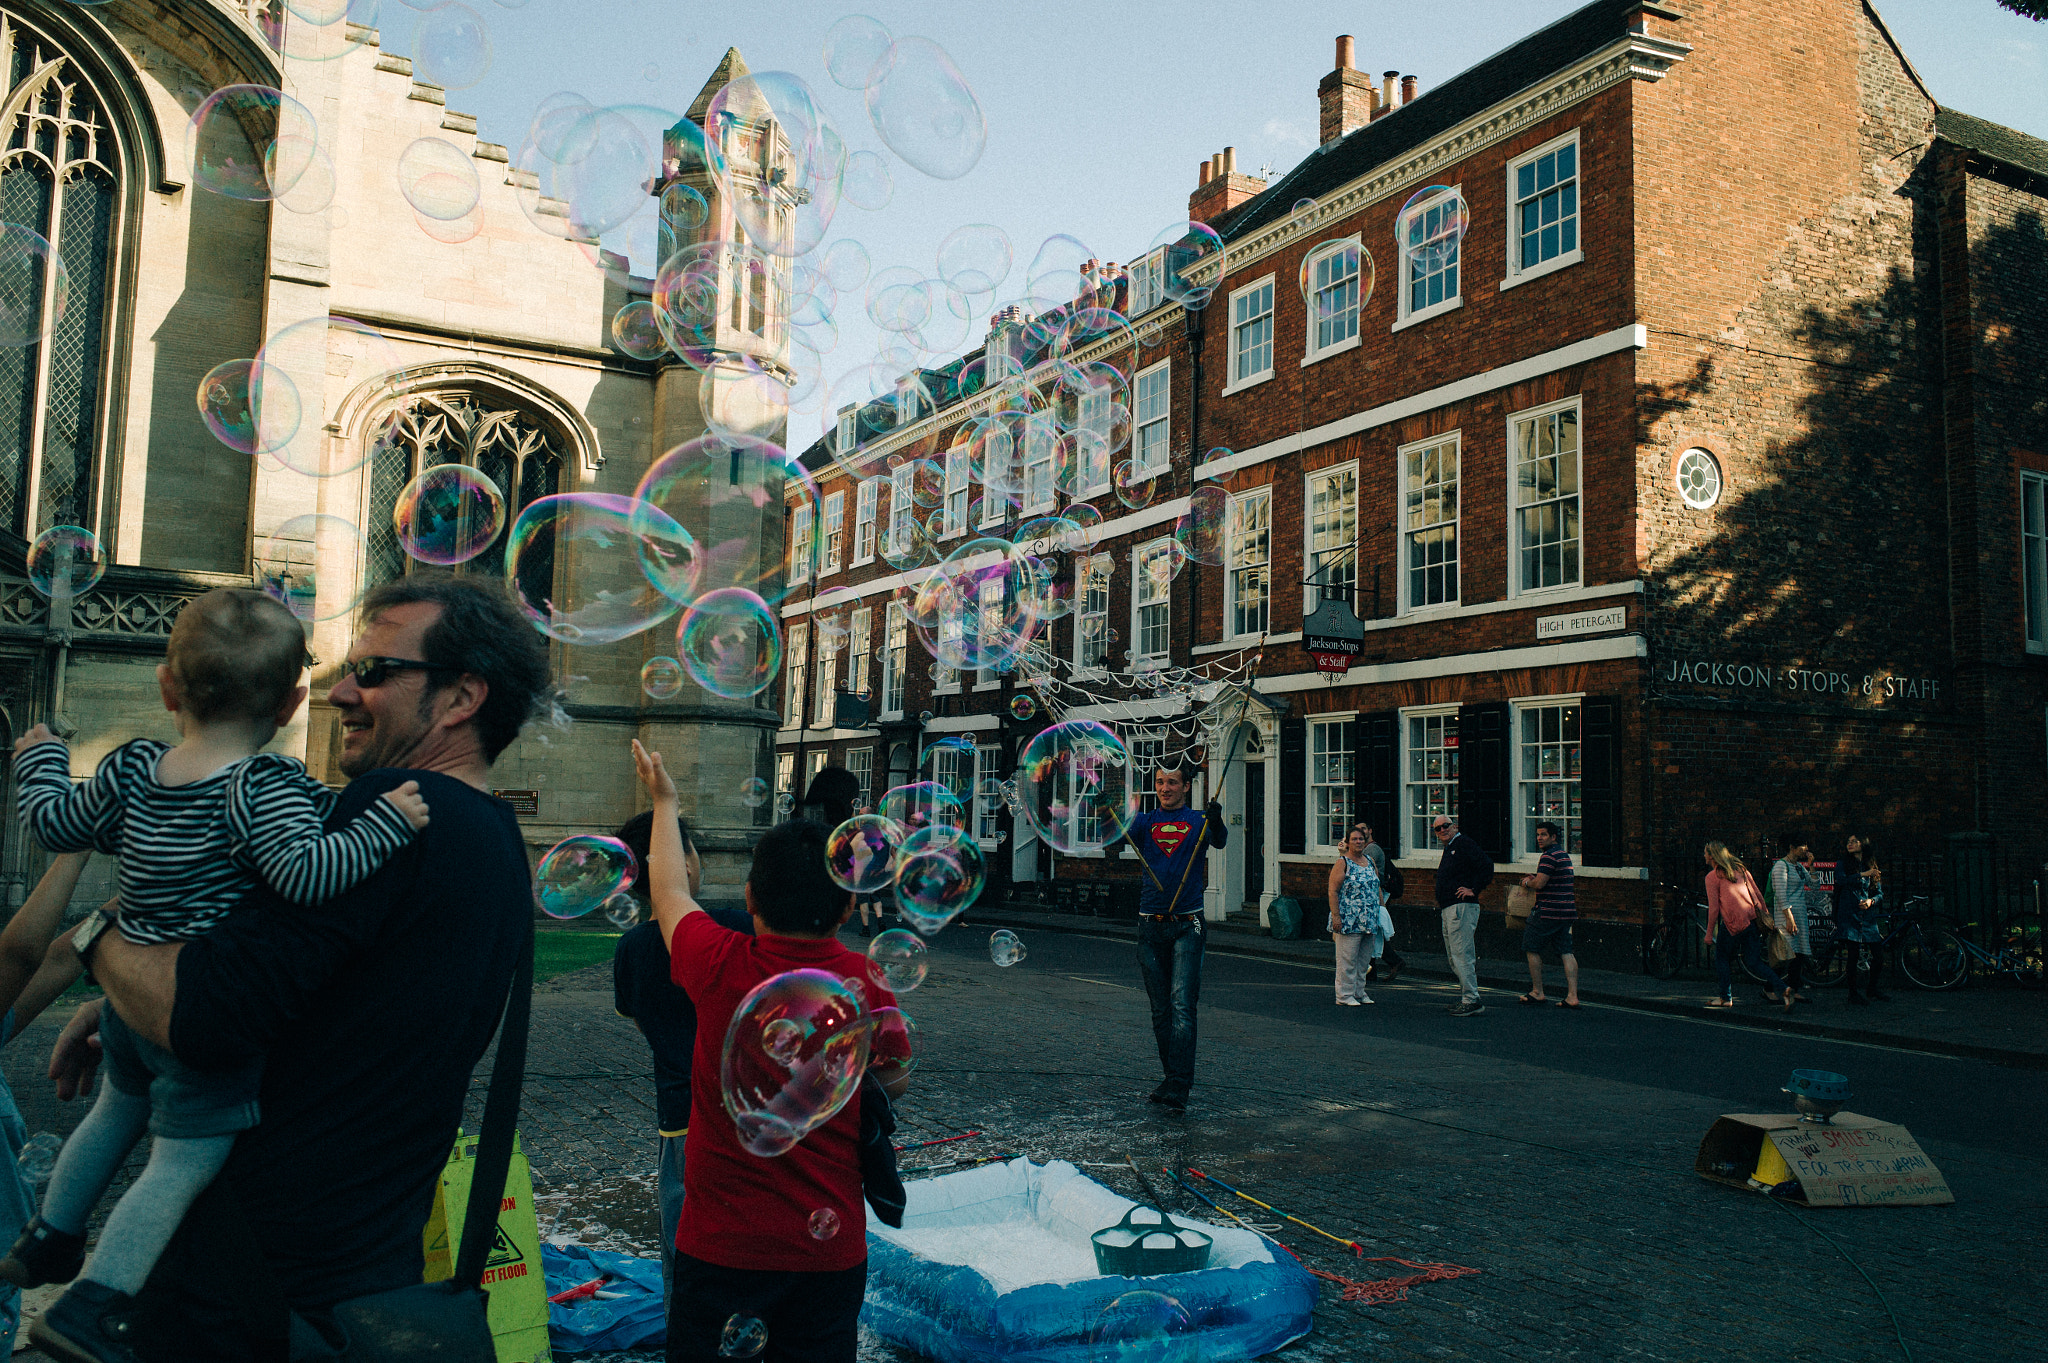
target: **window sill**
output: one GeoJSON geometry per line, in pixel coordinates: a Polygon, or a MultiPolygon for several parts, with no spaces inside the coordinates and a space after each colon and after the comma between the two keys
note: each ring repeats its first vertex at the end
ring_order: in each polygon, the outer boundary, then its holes
{"type": "Polygon", "coordinates": [[[905,713],[901,710],[889,711],[884,710],[878,714],[877,723],[902,722],[905,713]]]}
{"type": "Polygon", "coordinates": [[[1220,392],[1219,396],[1227,397],[1260,385],[1272,379],[1276,372],[1270,368],[1262,373],[1226,385],[1220,392]]]}
{"type": "Polygon", "coordinates": [[[979,682],[972,688],[975,693],[989,692],[1002,689],[1003,683],[999,680],[987,682],[979,682]]]}
{"type": "Polygon", "coordinates": [[[874,564],[875,560],[873,554],[866,557],[857,557],[852,560],[850,566],[855,568],[874,564]]]}
{"type": "Polygon", "coordinates": [[[1462,601],[1452,601],[1402,610],[1397,617],[1402,623],[1419,623],[1455,617],[1468,609],[1462,601]]]}
{"type": "Polygon", "coordinates": [[[1520,589],[1511,593],[1510,600],[1518,602],[1531,602],[1540,603],[1550,598],[1572,599],[1575,594],[1584,591],[1583,582],[1574,582],[1529,589],[1520,589]]]}
{"type": "Polygon", "coordinates": [[[1397,321],[1390,327],[1390,332],[1398,332],[1436,317],[1462,308],[1462,295],[1419,311],[1411,313],[1397,321]]]}
{"type": "Polygon", "coordinates": [[[1288,633],[1270,634],[1259,636],[1248,636],[1248,641],[1236,642],[1220,642],[1194,646],[1191,652],[1198,656],[1230,652],[1242,652],[1256,645],[1260,637],[1269,645],[1300,641],[1302,634],[1298,631],[1288,633]]]}
{"type": "Polygon", "coordinates": [[[1583,255],[1582,249],[1576,249],[1534,266],[1518,271],[1500,282],[1499,291],[1503,292],[1581,262],[1583,255]]]}
{"type": "Polygon", "coordinates": [[[1300,362],[1300,367],[1305,368],[1319,362],[1356,349],[1362,344],[1362,334],[1354,334],[1351,338],[1319,351],[1309,351],[1300,362]]]}

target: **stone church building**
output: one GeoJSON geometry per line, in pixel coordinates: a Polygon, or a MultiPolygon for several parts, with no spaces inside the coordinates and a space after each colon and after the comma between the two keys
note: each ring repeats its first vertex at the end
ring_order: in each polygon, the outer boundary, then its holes
{"type": "MultiPolygon", "coordinates": [[[[701,433],[699,374],[676,361],[632,360],[610,344],[612,315],[648,285],[616,257],[534,226],[535,178],[512,164],[525,129],[482,129],[361,25],[306,26],[277,0],[117,0],[88,7],[48,0],[0,0],[0,216],[45,236],[69,269],[69,299],[34,344],[0,350],[0,716],[7,741],[39,720],[73,731],[74,774],[86,776],[109,749],[136,735],[176,736],[152,677],[181,604],[215,586],[247,583],[266,558],[313,567],[320,585],[311,706],[275,743],[332,782],[336,715],[320,701],[349,645],[352,601],[376,582],[420,568],[396,546],[393,499],[422,467],[460,461],[488,474],[505,494],[508,514],[554,492],[630,493],[655,456],[701,433]],[[234,84],[283,89],[317,119],[322,174],[331,166],[332,201],[250,202],[195,185],[187,124],[209,94],[234,84]],[[203,376],[296,325],[316,354],[295,369],[303,415],[297,434],[276,454],[240,454],[212,435],[194,401],[203,376]],[[431,136],[473,156],[482,195],[462,222],[427,222],[401,194],[395,167],[404,148],[431,136]],[[105,547],[107,574],[57,619],[24,576],[26,548],[42,530],[65,523],[91,528],[105,547]],[[306,536],[287,525],[316,514],[343,533],[306,536]]],[[[767,771],[773,713],[695,690],[652,702],[638,684],[643,661],[675,651],[674,621],[600,650],[551,643],[564,698],[555,723],[535,725],[496,765],[493,784],[515,801],[534,849],[574,832],[609,830],[640,806],[626,749],[634,736],[664,750],[689,781],[684,811],[700,832],[712,898],[736,895],[751,828],[773,814],[741,803],[740,786],[767,771]]],[[[17,905],[45,862],[14,819],[11,788],[0,824],[0,882],[17,905]]],[[[768,173],[735,155],[728,185],[757,185],[768,173]]],[[[705,236],[737,237],[715,192],[705,236]]],[[[493,572],[503,566],[503,539],[459,571],[493,572]]],[[[731,52],[697,105],[745,65],[731,52]]],[[[764,363],[778,360],[773,337],[744,339],[764,363]]],[[[100,893],[114,869],[100,864],[80,894],[100,893]]],[[[754,551],[779,558],[780,526],[754,551]]]]}

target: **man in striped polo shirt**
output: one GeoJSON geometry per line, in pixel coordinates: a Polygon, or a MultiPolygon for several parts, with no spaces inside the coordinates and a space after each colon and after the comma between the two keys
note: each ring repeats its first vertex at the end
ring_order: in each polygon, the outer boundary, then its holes
{"type": "Polygon", "coordinates": [[[1558,1007],[1579,1009],[1577,960],[1573,951],[1572,928],[1576,913],[1572,863],[1561,844],[1561,831],[1555,823],[1542,820],[1534,829],[1540,854],[1537,872],[1522,878],[1524,887],[1537,892],[1536,907],[1524,930],[1523,943],[1531,979],[1531,990],[1520,999],[1525,1005],[1544,1002],[1543,953],[1552,949],[1561,955],[1568,993],[1558,1007]]]}

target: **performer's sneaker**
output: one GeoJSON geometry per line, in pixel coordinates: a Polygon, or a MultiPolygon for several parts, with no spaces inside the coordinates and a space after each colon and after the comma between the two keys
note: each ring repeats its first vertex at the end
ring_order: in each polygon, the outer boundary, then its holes
{"type": "Polygon", "coordinates": [[[1148,1096],[1148,1101],[1157,1104],[1167,1103],[1172,1086],[1170,1081],[1163,1081],[1148,1096]]]}

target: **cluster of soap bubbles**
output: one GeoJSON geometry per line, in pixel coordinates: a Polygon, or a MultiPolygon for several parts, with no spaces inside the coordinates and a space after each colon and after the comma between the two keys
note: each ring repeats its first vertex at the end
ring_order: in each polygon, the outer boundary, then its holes
{"type": "Polygon", "coordinates": [[[742,1146],[759,1157],[778,1157],[837,1114],[857,1090],[871,1063],[883,1079],[905,1071],[915,1063],[915,1036],[907,1018],[895,1006],[868,1008],[860,985],[824,970],[800,969],[779,974],[758,985],[735,1008],[721,1047],[720,1084],[724,1106],[734,1120],[742,1146]]]}
{"type": "Polygon", "coordinates": [[[598,835],[575,835],[555,844],[542,858],[534,873],[534,897],[545,914],[560,919],[580,918],[603,905],[609,918],[618,906],[613,901],[632,885],[636,874],[636,860],[632,850],[616,838],[598,835]]]}
{"type": "MultiPolygon", "coordinates": [[[[977,900],[985,884],[986,870],[981,848],[969,831],[967,809],[958,795],[941,781],[921,781],[886,791],[874,813],[857,814],[831,830],[826,847],[827,870],[836,884],[859,897],[890,895],[902,919],[927,937],[945,926],[977,900]]],[[[910,934],[894,930],[874,940],[898,943],[910,934]]]]}

